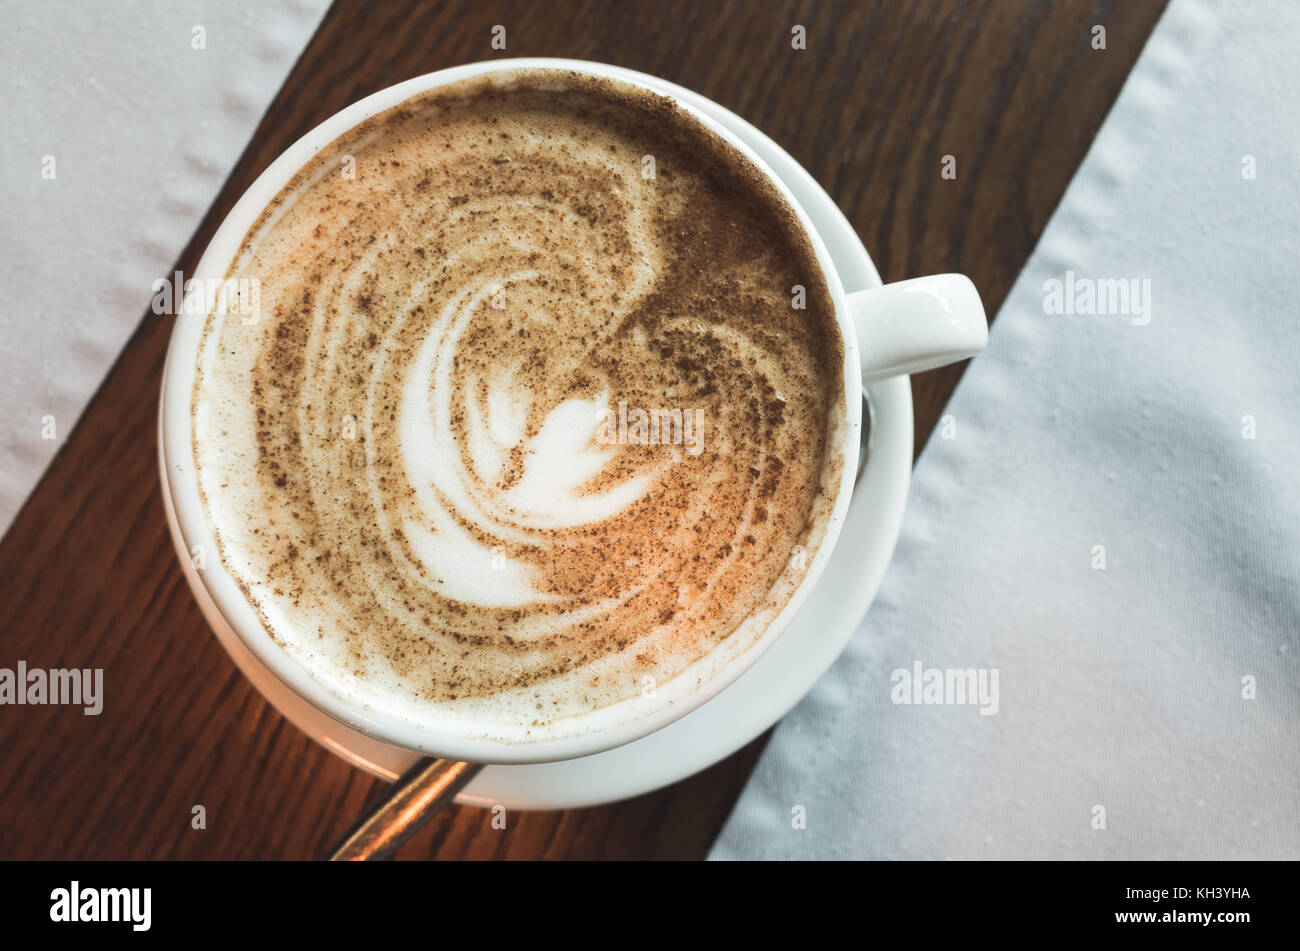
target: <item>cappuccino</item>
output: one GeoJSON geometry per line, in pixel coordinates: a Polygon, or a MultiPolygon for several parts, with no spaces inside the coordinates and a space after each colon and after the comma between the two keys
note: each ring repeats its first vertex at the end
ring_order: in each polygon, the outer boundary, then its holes
{"type": "Polygon", "coordinates": [[[816,255],[796,216],[760,170],[672,101],[626,84],[558,70],[520,70],[439,87],[369,119],[326,147],[281,191],[249,232],[227,278],[258,281],[261,314],[255,322],[215,311],[206,318],[192,403],[195,460],[204,507],[224,564],[276,643],[333,693],[353,703],[489,738],[526,742],[583,713],[650,696],[715,653],[737,654],[758,639],[791,598],[824,537],[842,475],[844,344],[816,255]]]}

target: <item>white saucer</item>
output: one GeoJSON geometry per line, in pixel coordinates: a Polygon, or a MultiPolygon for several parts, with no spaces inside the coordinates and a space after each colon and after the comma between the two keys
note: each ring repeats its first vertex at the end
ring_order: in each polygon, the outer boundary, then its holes
{"type": "MultiPolygon", "coordinates": [[[[803,697],[843,650],[874,597],[898,537],[911,474],[913,418],[909,378],[898,376],[868,388],[873,409],[871,443],[838,544],[821,580],[787,630],[747,672],[714,699],[657,732],[622,747],[586,757],[554,763],[486,767],[457,798],[458,803],[515,810],[581,808],[628,798],[677,782],[720,761],[768,729],[803,697]]],[[[619,69],[627,78],[658,89],[705,112],[746,142],[785,182],[819,230],[847,292],[878,286],[881,280],[857,235],[829,196],[793,158],[756,128],[712,101],[682,87],[645,74],[619,69]]],[[[222,645],[264,697],[302,731],[353,765],[393,781],[419,758],[415,753],[377,741],[334,720],[289,689],[261,664],[217,613],[187,557],[181,558],[187,578],[222,645]]],[[[163,497],[174,540],[183,553],[169,491],[164,485],[163,497]]]]}

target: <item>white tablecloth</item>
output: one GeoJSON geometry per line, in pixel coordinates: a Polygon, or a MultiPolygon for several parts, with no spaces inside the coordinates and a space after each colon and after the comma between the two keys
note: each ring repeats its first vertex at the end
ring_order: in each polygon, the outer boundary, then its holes
{"type": "Polygon", "coordinates": [[[0,4],[0,72],[5,105],[0,147],[0,429],[0,533],[5,531],[151,303],[153,280],[167,277],[328,6],[327,0],[256,0],[252,2],[115,0],[109,3],[19,0],[0,4]]]}
{"type": "Polygon", "coordinates": [[[1230,4],[1174,0],[994,324],[988,351],[971,365],[948,409],[950,439],[936,432],[919,461],[899,549],[876,602],[842,659],[778,728],[712,853],[714,858],[1300,858],[1300,275],[1300,4],[1285,0],[1230,4]],[[924,668],[999,670],[999,710],[986,717],[975,704],[895,704],[893,672],[924,668]],[[1103,284],[1107,307],[1088,306],[1084,281],[1149,280],[1149,311],[1103,284]],[[1076,313],[1054,314],[1053,291],[1072,287],[1076,313]]]}

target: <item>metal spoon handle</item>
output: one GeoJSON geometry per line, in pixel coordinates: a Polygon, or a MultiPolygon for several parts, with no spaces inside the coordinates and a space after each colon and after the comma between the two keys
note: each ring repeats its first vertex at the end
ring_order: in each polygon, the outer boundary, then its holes
{"type": "Polygon", "coordinates": [[[384,795],[373,804],[336,844],[329,857],[331,861],[365,861],[385,858],[411,837],[434,815],[453,800],[456,795],[481,769],[482,765],[440,759],[424,758],[407,771],[384,795]]]}

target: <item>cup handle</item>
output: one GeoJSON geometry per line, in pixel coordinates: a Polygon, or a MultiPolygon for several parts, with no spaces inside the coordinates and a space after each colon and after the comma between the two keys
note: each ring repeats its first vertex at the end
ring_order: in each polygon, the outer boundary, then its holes
{"type": "Polygon", "coordinates": [[[942,274],[907,280],[847,295],[847,304],[859,343],[863,385],[888,377],[932,369],[974,356],[985,349],[988,333],[987,319],[977,290],[968,278],[959,274],[942,274]]]}

